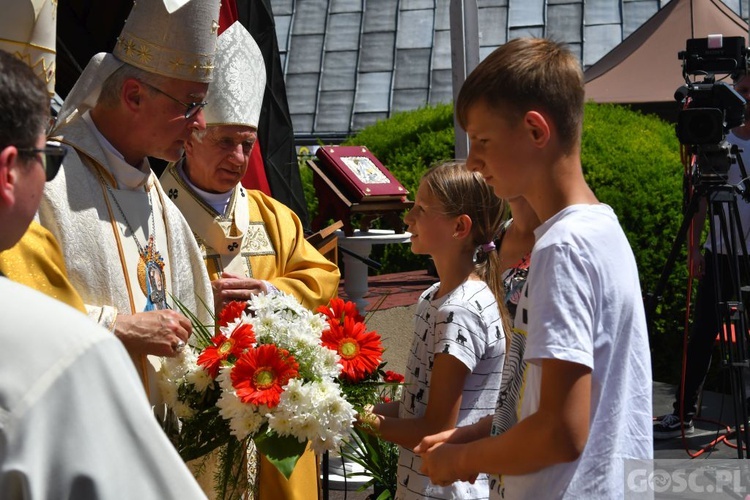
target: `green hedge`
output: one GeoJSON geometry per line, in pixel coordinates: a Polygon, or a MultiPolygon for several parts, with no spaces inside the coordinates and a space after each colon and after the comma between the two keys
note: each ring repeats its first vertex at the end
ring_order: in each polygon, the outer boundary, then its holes
{"type": "MultiPolygon", "coordinates": [[[[653,294],[682,221],[683,192],[682,188],[683,168],[680,162],[679,145],[672,125],[652,116],[645,116],[622,106],[590,104],[586,106],[582,144],[582,164],[587,181],[596,194],[599,200],[612,206],[618,217],[634,252],[639,270],[642,292],[653,294]]],[[[671,272],[656,314],[651,342],[654,379],[672,383],[678,381],[681,356],[681,336],[685,306],[685,292],[687,281],[686,252],[684,243],[671,272]]]]}
{"type": "MultiPolygon", "coordinates": [[[[682,219],[682,168],[673,126],[653,116],[646,116],[621,106],[588,103],[586,107],[582,145],[582,164],[587,181],[601,201],[610,205],[617,214],[636,256],[644,293],[652,292],[659,278],[682,219]]],[[[454,139],[452,105],[439,105],[399,114],[366,128],[345,143],[355,145],[366,145],[410,191],[412,200],[421,175],[431,164],[454,157],[454,139]]],[[[664,291],[664,299],[659,305],[652,342],[654,374],[657,379],[669,382],[677,381],[680,355],[680,335],[683,321],[686,280],[685,252],[684,245],[664,291]]],[[[381,272],[390,273],[426,268],[428,262],[424,257],[412,255],[407,245],[375,246],[372,257],[383,265],[381,272]]],[[[311,215],[317,212],[309,169],[303,168],[303,178],[311,215]]]]}

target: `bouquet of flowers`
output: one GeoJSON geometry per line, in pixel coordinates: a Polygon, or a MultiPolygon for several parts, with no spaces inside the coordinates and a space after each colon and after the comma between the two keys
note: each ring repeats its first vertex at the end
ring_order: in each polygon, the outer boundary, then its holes
{"type": "Polygon", "coordinates": [[[243,481],[248,446],[252,440],[258,449],[288,478],[308,442],[316,453],[338,449],[343,439],[349,436],[356,413],[354,405],[347,399],[342,381],[352,375],[356,378],[380,366],[382,351],[379,336],[353,321],[333,322],[334,311],[341,307],[349,312],[353,306],[336,299],[328,309],[330,315],[316,314],[306,309],[291,295],[278,293],[255,295],[249,302],[232,302],[218,315],[218,330],[198,324],[193,316],[194,338],[192,345],[175,358],[165,358],[160,369],[160,388],[167,404],[179,421],[167,430],[185,461],[200,458],[221,447],[217,492],[222,496],[236,496],[232,491],[243,481]]]}

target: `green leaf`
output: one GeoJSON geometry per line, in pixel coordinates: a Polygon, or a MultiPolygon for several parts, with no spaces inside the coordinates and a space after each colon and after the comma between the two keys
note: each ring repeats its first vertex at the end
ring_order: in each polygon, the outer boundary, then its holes
{"type": "MultiPolygon", "coordinates": [[[[197,340],[198,347],[202,348],[210,344],[213,336],[213,331],[214,325],[206,325],[202,323],[194,312],[190,310],[178,299],[174,296],[170,294],[171,298],[181,313],[191,321],[193,335],[197,340]]],[[[199,297],[198,298],[203,306],[208,312],[211,318],[215,320],[214,314],[211,308],[199,297]]]]}
{"type": "Polygon", "coordinates": [[[254,439],[257,448],[288,480],[291,475],[297,462],[305,450],[307,443],[300,443],[295,437],[289,436],[280,436],[272,431],[267,431],[257,435],[254,439]]]}

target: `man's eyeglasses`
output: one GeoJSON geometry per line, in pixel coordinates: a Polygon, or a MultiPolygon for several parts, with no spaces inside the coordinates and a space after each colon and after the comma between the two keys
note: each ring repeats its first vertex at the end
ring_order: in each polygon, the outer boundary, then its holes
{"type": "Polygon", "coordinates": [[[45,170],[46,181],[50,181],[54,179],[58,172],[67,151],[59,142],[53,141],[47,141],[45,148],[18,148],[17,151],[23,155],[35,156],[39,158],[45,170]]]}
{"type": "Polygon", "coordinates": [[[207,101],[198,102],[194,102],[186,103],[170,95],[158,88],[146,82],[138,80],[143,84],[153,90],[159,93],[180,104],[186,108],[186,111],[184,115],[185,119],[188,119],[196,115],[201,109],[207,105],[207,101]]]}

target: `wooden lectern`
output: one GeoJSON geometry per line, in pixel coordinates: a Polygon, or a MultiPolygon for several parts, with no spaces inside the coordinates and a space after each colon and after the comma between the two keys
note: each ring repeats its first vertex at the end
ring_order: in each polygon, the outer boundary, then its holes
{"type": "Polygon", "coordinates": [[[343,227],[343,222],[339,220],[328,226],[306,237],[307,241],[313,245],[320,253],[330,261],[338,265],[338,238],[335,232],[343,227]]]}
{"type": "Polygon", "coordinates": [[[405,232],[401,214],[413,206],[414,202],[407,199],[408,192],[364,146],[323,146],[317,152],[318,160],[308,160],[307,165],[313,170],[313,184],[318,200],[318,215],[311,221],[312,229],[318,231],[329,220],[342,221],[344,234],[349,237],[354,235],[353,219],[359,218],[359,230],[366,231],[370,229],[370,225],[376,218],[382,218],[387,226],[399,234],[405,232]]]}

